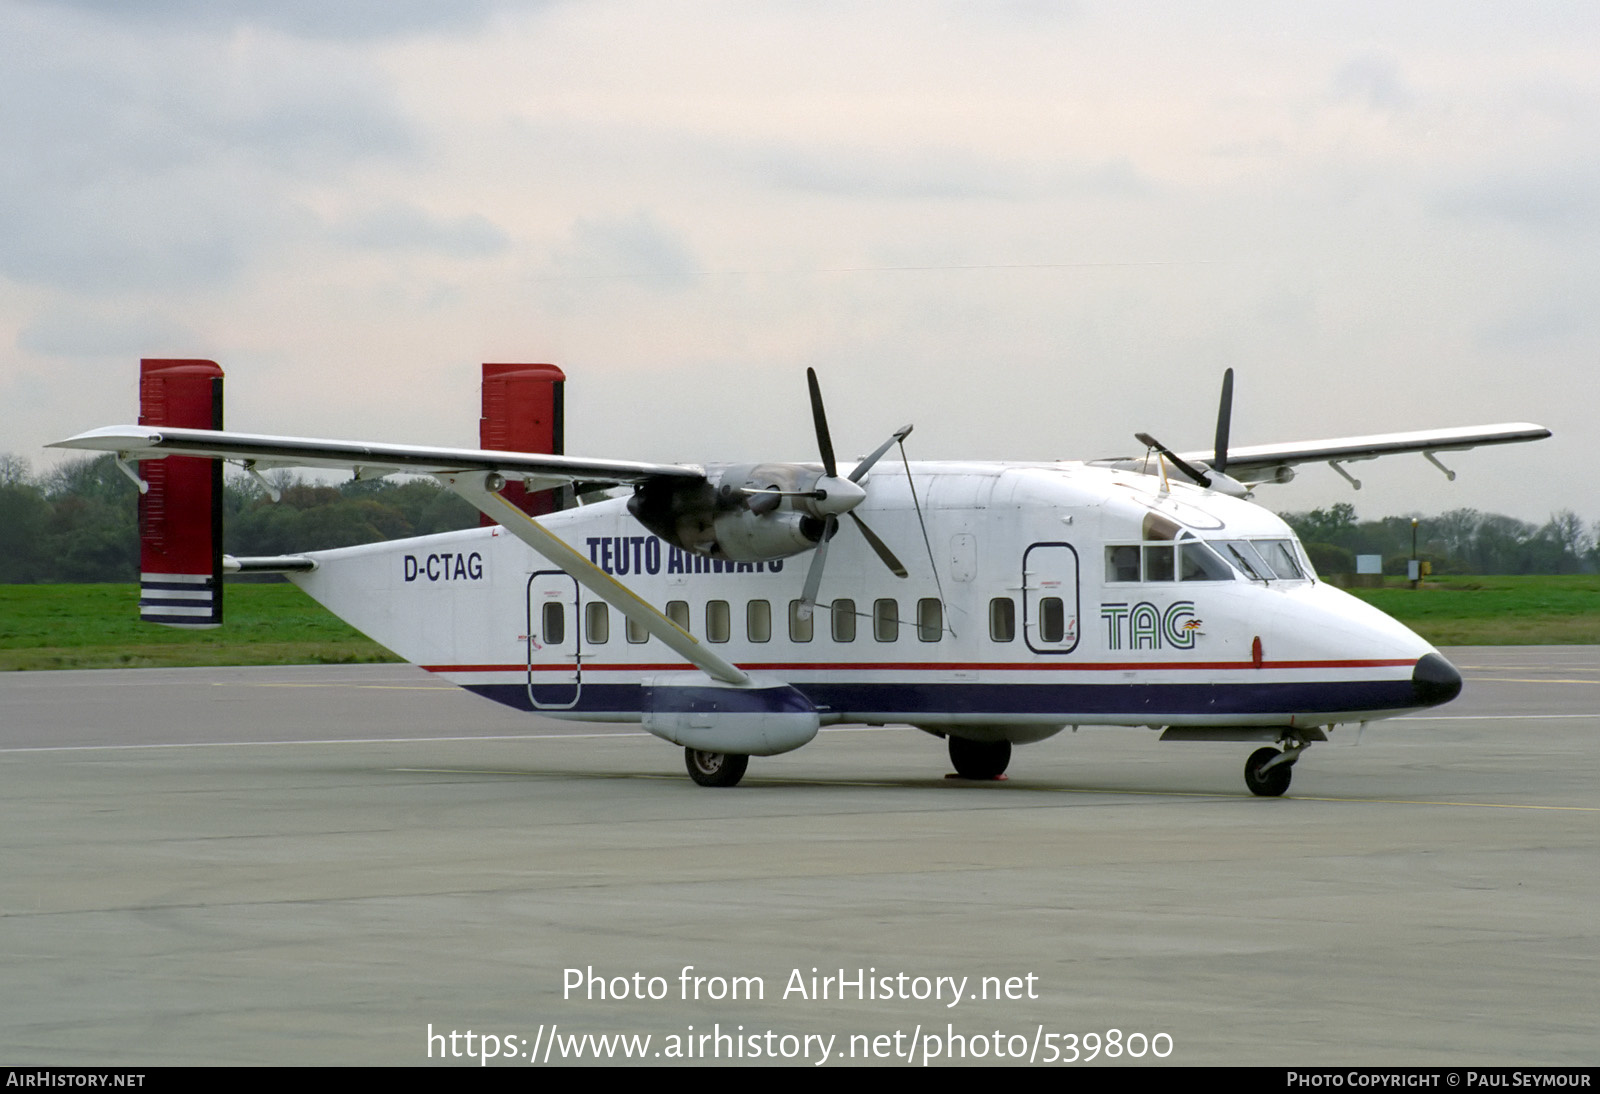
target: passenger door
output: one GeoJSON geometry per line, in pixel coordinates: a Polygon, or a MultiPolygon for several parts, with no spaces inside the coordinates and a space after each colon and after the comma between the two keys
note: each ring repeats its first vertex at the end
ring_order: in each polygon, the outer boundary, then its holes
{"type": "Polygon", "coordinates": [[[1023,561],[1023,634],[1030,651],[1046,654],[1065,654],[1074,651],[1079,639],[1078,557],[1074,547],[1065,543],[1034,543],[1025,550],[1023,561]]]}
{"type": "Polygon", "coordinates": [[[531,574],[527,586],[527,618],[526,631],[528,672],[527,689],[530,702],[535,709],[569,709],[576,706],[581,689],[580,612],[579,587],[575,579],[562,570],[544,570],[531,574]]]}

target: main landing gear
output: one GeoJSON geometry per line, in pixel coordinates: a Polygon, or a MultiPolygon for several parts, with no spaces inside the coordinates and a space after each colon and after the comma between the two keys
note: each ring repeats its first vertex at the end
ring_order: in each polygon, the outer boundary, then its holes
{"type": "Polygon", "coordinates": [[[1012,747],[1009,741],[979,741],[952,735],[948,737],[948,748],[951,761],[959,777],[971,780],[993,780],[1002,777],[1009,762],[1012,747]]]}
{"type": "Polygon", "coordinates": [[[1304,742],[1290,741],[1283,751],[1269,747],[1259,749],[1252,753],[1245,766],[1245,781],[1252,793],[1258,796],[1273,797],[1284,795],[1290,785],[1293,766],[1306,746],[1304,742]]]}
{"type": "Polygon", "coordinates": [[[749,759],[749,755],[711,752],[685,748],[685,762],[688,773],[696,784],[706,787],[732,787],[737,785],[745,774],[749,759]]]}

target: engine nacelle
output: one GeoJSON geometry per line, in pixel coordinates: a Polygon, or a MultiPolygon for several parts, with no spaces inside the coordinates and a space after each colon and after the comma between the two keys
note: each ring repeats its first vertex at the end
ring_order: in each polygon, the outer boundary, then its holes
{"type": "Polygon", "coordinates": [[[640,485],[627,505],[633,516],[658,537],[686,551],[723,560],[754,562],[786,558],[815,548],[821,540],[827,524],[815,512],[814,500],[803,495],[815,490],[822,468],[801,464],[761,464],[711,468],[705,481],[686,484],[672,480],[651,480],[640,485]]]}
{"type": "Polygon", "coordinates": [[[785,558],[815,548],[822,534],[822,522],[800,513],[782,510],[765,514],[757,514],[745,509],[718,514],[712,523],[721,557],[737,561],[762,561],[785,558]]]}

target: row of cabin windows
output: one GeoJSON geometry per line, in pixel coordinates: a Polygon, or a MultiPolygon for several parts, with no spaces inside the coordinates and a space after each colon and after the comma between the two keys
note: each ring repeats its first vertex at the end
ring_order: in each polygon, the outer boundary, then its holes
{"type": "MultiPolygon", "coordinates": [[[[828,613],[830,634],[834,642],[846,643],[856,641],[859,618],[870,618],[873,639],[891,643],[899,638],[900,623],[898,601],[886,598],[874,601],[870,617],[857,612],[854,600],[836,599],[828,613]]],[[[1039,638],[1050,644],[1066,639],[1066,611],[1062,598],[1048,597],[1039,599],[1039,638]]],[[[1016,606],[1010,597],[998,597],[990,601],[989,629],[992,642],[1012,642],[1016,634],[1016,606]]],[[[939,642],[944,632],[942,604],[937,598],[924,598],[917,601],[916,635],[923,642],[939,642]]],[[[767,643],[772,637],[771,604],[765,600],[753,600],[746,603],[745,620],[746,639],[754,643],[767,643]]],[[[731,639],[731,607],[728,601],[713,600],[706,603],[704,637],[712,643],[725,643],[731,639]]],[[[597,601],[585,604],[585,633],[591,645],[607,644],[610,637],[609,607],[597,601]]],[[[542,608],[542,638],[547,645],[560,645],[566,640],[565,604],[547,601],[542,608]]],[[[816,615],[802,617],[800,600],[789,601],[788,626],[790,642],[803,643],[813,640],[816,615]]],[[[668,601],[664,614],[682,629],[690,630],[690,609],[687,601],[668,601]]],[[[624,622],[627,642],[642,645],[650,636],[643,626],[630,619],[624,622]]]]}

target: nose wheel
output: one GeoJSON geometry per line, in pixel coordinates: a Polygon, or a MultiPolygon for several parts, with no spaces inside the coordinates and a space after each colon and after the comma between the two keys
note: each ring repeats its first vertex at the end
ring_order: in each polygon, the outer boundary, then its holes
{"type": "Polygon", "coordinates": [[[1249,758],[1245,766],[1245,781],[1251,792],[1257,796],[1274,797],[1283,795],[1290,785],[1293,766],[1306,745],[1292,742],[1284,751],[1269,747],[1256,750],[1249,758]]]}

